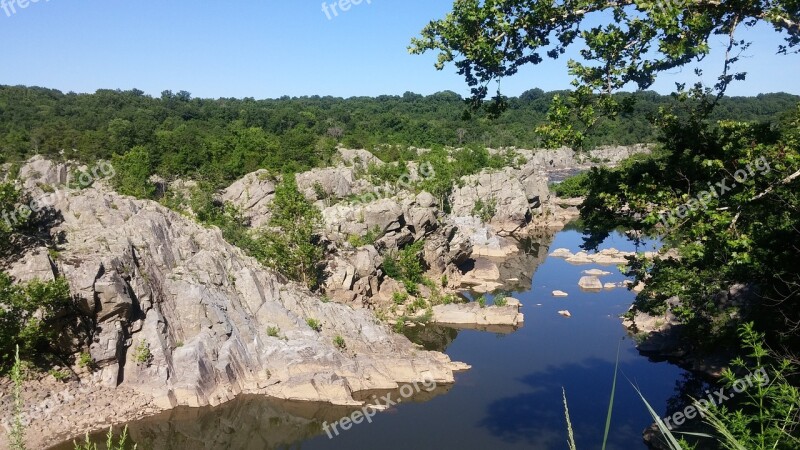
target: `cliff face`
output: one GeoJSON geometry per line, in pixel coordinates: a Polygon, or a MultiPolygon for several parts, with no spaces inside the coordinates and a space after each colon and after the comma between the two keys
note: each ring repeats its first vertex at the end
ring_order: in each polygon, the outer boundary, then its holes
{"type": "MultiPolygon", "coordinates": [[[[419,350],[403,337],[393,333],[366,311],[320,300],[298,285],[290,284],[225,242],[218,230],[206,228],[154,202],[119,196],[99,182],[84,190],[46,194],[37,185],[36,178],[59,181],[63,166],[36,160],[36,170],[27,170],[25,185],[34,198],[49,196],[53,215],[59,218],[49,233],[59,241],[57,255],[42,248],[30,250],[8,270],[18,280],[63,276],[69,281],[77,315],[72,320],[87,331],[85,335],[65,333],[62,345],[75,353],[88,348],[98,367],[93,375],[74,366],[83,384],[107,392],[139,396],[155,410],[182,405],[193,406],[218,405],[242,393],[267,395],[283,399],[319,401],[342,405],[360,404],[351,394],[368,389],[394,389],[401,383],[431,379],[443,384],[453,382],[453,371],[465,368],[442,354],[419,350]],[[347,346],[343,351],[332,343],[335,336],[342,336],[347,346]],[[321,332],[309,328],[307,318],[321,322],[321,332]],[[86,343],[77,337],[88,336],[86,343]]],[[[77,423],[101,425],[108,419],[78,420],[96,413],[90,404],[81,409],[69,403],[53,406],[76,416],[62,422],[37,428],[53,436],[68,432],[84,432],[70,427],[77,423]]],[[[122,422],[137,412],[124,410],[129,402],[120,401],[111,421],[122,422]]],[[[48,418],[31,409],[27,413],[34,429],[48,418]]]]}

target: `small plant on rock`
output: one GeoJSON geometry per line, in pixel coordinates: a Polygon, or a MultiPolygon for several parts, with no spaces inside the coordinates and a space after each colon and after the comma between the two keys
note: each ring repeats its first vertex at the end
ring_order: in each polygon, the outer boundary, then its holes
{"type": "Polygon", "coordinates": [[[345,350],[346,349],[346,345],[345,341],[343,337],[339,335],[337,335],[333,340],[334,345],[339,349],[341,350],[345,350]]]}
{"type": "Polygon", "coordinates": [[[306,321],[307,325],[313,330],[319,333],[322,329],[322,324],[317,320],[312,318],[308,318],[306,321]]]}
{"type": "Polygon", "coordinates": [[[279,328],[274,326],[271,326],[267,328],[267,332],[268,336],[273,337],[278,337],[280,330],[279,328]]]}
{"type": "Polygon", "coordinates": [[[151,361],[153,356],[149,344],[146,340],[142,340],[138,345],[135,350],[134,357],[135,361],[140,364],[147,364],[151,361]]]}

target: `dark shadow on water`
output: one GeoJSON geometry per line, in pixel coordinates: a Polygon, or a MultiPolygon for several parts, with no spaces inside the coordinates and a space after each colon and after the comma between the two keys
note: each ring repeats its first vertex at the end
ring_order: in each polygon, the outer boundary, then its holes
{"type": "MultiPolygon", "coordinates": [[[[491,434],[508,443],[526,443],[535,449],[566,449],[567,431],[562,394],[562,386],[566,391],[567,402],[578,448],[600,448],[603,436],[614,370],[614,363],[597,359],[590,359],[578,364],[571,364],[524,376],[518,380],[531,388],[530,392],[496,400],[487,407],[485,418],[478,423],[479,427],[486,428],[491,434]]],[[[650,423],[644,406],[638,398],[630,399],[636,394],[624,376],[627,365],[620,362],[620,373],[617,383],[616,396],[608,449],[641,448],[642,432],[650,423]],[[641,407],[625,408],[625,405],[641,405],[641,407]]]]}

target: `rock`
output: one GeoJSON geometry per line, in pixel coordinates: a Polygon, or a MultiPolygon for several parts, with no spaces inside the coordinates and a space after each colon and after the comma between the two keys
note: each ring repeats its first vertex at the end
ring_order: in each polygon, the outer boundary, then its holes
{"type": "Polygon", "coordinates": [[[603,285],[599,279],[595,276],[585,276],[580,279],[578,284],[582,289],[589,290],[599,290],[603,289],[603,285]]]}
{"type": "Polygon", "coordinates": [[[511,326],[516,327],[521,325],[524,321],[524,315],[519,312],[519,306],[515,305],[509,305],[501,307],[495,306],[482,307],[475,302],[460,304],[437,305],[433,307],[433,323],[467,326],[485,326],[490,325],[511,326]]]}
{"type": "Polygon", "coordinates": [[[344,198],[348,196],[353,192],[354,181],[355,179],[353,167],[332,167],[314,169],[310,171],[296,174],[296,178],[298,189],[303,193],[305,197],[311,201],[323,200],[325,198],[344,198]]]}
{"type": "Polygon", "coordinates": [[[359,149],[346,149],[340,148],[338,151],[339,156],[344,164],[349,167],[360,167],[365,170],[370,165],[381,166],[386,164],[367,150],[359,149]]]}
{"type": "Polygon", "coordinates": [[[615,283],[608,282],[603,285],[604,289],[614,289],[618,287],[620,287],[615,283]]]}
{"type": "Polygon", "coordinates": [[[477,174],[464,177],[460,180],[460,187],[455,188],[450,199],[452,215],[457,216],[472,216],[477,214],[476,207],[482,203],[485,208],[490,208],[494,213],[488,221],[496,231],[511,233],[523,227],[529,223],[534,213],[540,213],[536,209],[541,205],[543,196],[548,198],[549,194],[546,184],[535,189],[529,188],[530,194],[526,191],[527,184],[536,185],[535,181],[524,184],[519,171],[511,168],[507,168],[503,170],[495,171],[487,169],[477,174]]]}
{"type": "Polygon", "coordinates": [[[562,311],[558,311],[558,315],[559,314],[563,316],[568,318],[572,317],[572,314],[567,310],[560,310],[562,311]]]}
{"type": "Polygon", "coordinates": [[[325,229],[329,238],[335,241],[344,241],[350,236],[363,236],[369,231],[377,231],[382,235],[395,231],[400,231],[405,224],[404,214],[401,205],[394,199],[381,199],[365,204],[339,204],[326,208],[322,212],[325,229]]]}
{"type": "Polygon", "coordinates": [[[569,294],[563,291],[559,290],[556,290],[552,292],[552,295],[555,297],[567,297],[569,294]]]}
{"type": "Polygon", "coordinates": [[[220,199],[225,202],[229,202],[236,206],[250,222],[251,227],[258,228],[268,225],[271,214],[271,204],[275,194],[276,180],[268,171],[263,169],[246,175],[241,179],[235,182],[221,193],[220,199]]]}
{"type": "Polygon", "coordinates": [[[507,297],[506,300],[506,305],[509,306],[515,307],[518,309],[522,307],[522,305],[521,301],[515,298],[511,297],[507,297]]]}
{"type": "Polygon", "coordinates": [[[562,258],[568,258],[574,255],[573,254],[570,250],[569,250],[565,248],[559,248],[555,250],[548,256],[562,258]]]}
{"type": "MultiPolygon", "coordinates": [[[[453,371],[465,368],[439,353],[422,351],[377,321],[369,311],[323,302],[299,285],[288,282],[226,242],[218,228],[207,228],[152,201],[137,200],[111,192],[97,185],[57,199],[54,207],[65,219],[50,231],[65,238],[57,260],[58,272],[69,281],[71,293],[87,324],[94,327],[90,351],[100,367],[96,379],[83,381],[98,389],[108,389],[108,409],[89,408],[67,409],[69,420],[36,422],[31,425],[47,436],[75,433],[77,420],[87,422],[79,429],[94,428],[112,418],[118,423],[180,405],[195,407],[225,403],[241,393],[344,405],[360,405],[353,397],[354,392],[376,389],[395,389],[399,383],[430,378],[441,384],[453,383],[453,371]],[[331,343],[338,334],[347,341],[348,352],[341,352],[331,343]],[[323,324],[319,332],[309,329],[305,320],[313,318],[323,324]],[[148,361],[137,363],[138,348],[148,348],[148,361]],[[279,328],[283,340],[267,335],[269,326],[279,328]],[[153,407],[145,412],[142,405],[129,399],[142,399],[153,407]]],[[[375,249],[366,247],[357,258],[359,266],[344,264],[342,283],[349,284],[360,273],[370,273],[375,265],[375,249]]],[[[368,277],[352,282],[353,288],[369,291],[374,285],[368,277]]],[[[11,272],[27,271],[27,254],[11,272]]]]}
{"type": "Polygon", "coordinates": [[[611,275],[611,272],[609,272],[597,269],[593,269],[589,270],[583,271],[583,274],[591,276],[596,276],[598,277],[611,275]]]}

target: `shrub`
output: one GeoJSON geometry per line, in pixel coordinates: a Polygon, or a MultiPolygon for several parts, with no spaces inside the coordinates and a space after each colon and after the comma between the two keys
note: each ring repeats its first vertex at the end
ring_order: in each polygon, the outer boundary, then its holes
{"type": "Polygon", "coordinates": [[[565,198],[584,197],[588,194],[589,188],[589,172],[584,172],[567,178],[560,183],[556,183],[551,186],[552,191],[559,197],[565,198]]]}
{"type": "Polygon", "coordinates": [[[272,205],[273,216],[270,221],[271,230],[263,231],[256,241],[256,258],[266,265],[275,269],[293,280],[302,282],[311,289],[318,287],[321,275],[319,265],[323,257],[323,247],[319,241],[319,232],[321,228],[322,218],[320,211],[299,192],[294,176],[285,175],[282,183],[277,187],[272,205]]]}
{"type": "Polygon", "coordinates": [[[345,341],[343,337],[339,335],[337,335],[333,340],[334,345],[339,349],[342,350],[346,349],[346,345],[345,341]]]}
{"type": "Polygon", "coordinates": [[[319,333],[322,329],[322,325],[318,320],[311,318],[307,318],[306,321],[307,325],[313,330],[319,333]]]}
{"type": "Polygon", "coordinates": [[[493,302],[495,306],[502,307],[507,305],[508,303],[507,298],[507,294],[503,293],[498,293],[495,297],[493,302]]]}
{"type": "Polygon", "coordinates": [[[408,295],[406,292],[396,291],[393,294],[393,300],[396,305],[403,305],[408,299],[408,295]]]}
{"type": "Polygon", "coordinates": [[[497,210],[497,203],[496,199],[491,199],[484,202],[483,200],[479,198],[475,202],[474,207],[473,205],[472,215],[478,217],[484,222],[488,222],[492,220],[496,214],[497,210]]]}
{"type": "Polygon", "coordinates": [[[82,352],[79,356],[77,361],[78,367],[83,368],[92,368],[94,365],[94,361],[89,352],[82,352]]]}
{"type": "Polygon", "coordinates": [[[483,295],[481,295],[476,301],[480,306],[482,308],[486,307],[486,297],[483,295]]]}
{"type": "Polygon", "coordinates": [[[15,285],[7,274],[0,272],[0,373],[5,365],[13,361],[14,348],[18,346],[20,353],[24,358],[49,349],[50,343],[55,339],[52,323],[62,309],[69,305],[69,285],[63,277],[47,283],[36,280],[15,285]]]}
{"type": "Polygon", "coordinates": [[[268,336],[273,337],[278,337],[279,335],[280,330],[279,328],[274,326],[271,326],[267,328],[267,332],[268,336]]]}
{"type": "Polygon", "coordinates": [[[152,354],[149,343],[145,340],[142,340],[135,349],[134,355],[134,359],[137,363],[142,364],[148,364],[152,358],[152,354]]]}

